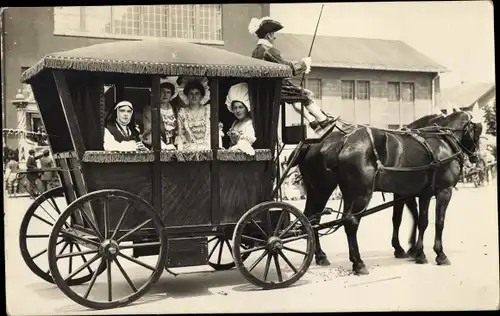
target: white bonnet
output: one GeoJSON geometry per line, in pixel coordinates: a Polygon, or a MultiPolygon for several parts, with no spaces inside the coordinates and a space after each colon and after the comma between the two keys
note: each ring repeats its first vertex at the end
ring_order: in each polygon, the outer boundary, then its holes
{"type": "Polygon", "coordinates": [[[178,94],[179,90],[179,86],[177,83],[178,76],[169,76],[171,77],[161,78],[160,79],[160,85],[164,83],[168,83],[172,85],[174,87],[174,91],[172,91],[172,94],[171,99],[174,99],[178,94]]]}
{"type": "Polygon", "coordinates": [[[234,101],[238,101],[243,103],[249,112],[251,112],[249,96],[248,87],[247,83],[243,82],[238,84],[231,86],[227,95],[226,102],[229,111],[232,113],[232,104],[234,101]]]}
{"type": "Polygon", "coordinates": [[[128,106],[129,107],[133,110],[133,106],[131,102],[127,101],[122,101],[118,103],[117,103],[115,107],[114,106],[115,111],[116,109],[124,106],[128,106]]]}

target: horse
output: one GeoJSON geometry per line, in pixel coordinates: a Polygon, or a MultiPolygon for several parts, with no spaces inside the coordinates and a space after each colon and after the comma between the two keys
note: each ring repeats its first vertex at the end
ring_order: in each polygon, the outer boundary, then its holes
{"type": "Polygon", "coordinates": [[[349,247],[349,258],[353,265],[353,272],[361,276],[369,273],[360,255],[357,239],[357,232],[363,212],[367,209],[374,192],[389,192],[399,196],[419,197],[420,206],[418,221],[418,239],[415,248],[416,253],[415,258],[417,263],[427,263],[423,245],[423,237],[428,224],[428,212],[430,200],[434,195],[436,199],[436,227],[434,248],[437,265],[449,265],[450,262],[443,250],[442,237],[446,211],[453,192],[453,188],[459,180],[466,154],[472,163],[478,161],[477,153],[482,127],[481,123],[474,123],[472,115],[468,112],[458,111],[433,120],[436,125],[411,131],[397,131],[368,127],[357,129],[345,137],[339,149],[337,167],[338,183],[344,199],[342,220],[349,247]]]}
{"type": "MultiPolygon", "coordinates": [[[[322,141],[318,143],[307,143],[302,146],[295,149],[290,156],[290,160],[294,155],[298,155],[291,167],[297,166],[301,175],[306,193],[306,202],[304,215],[310,219],[313,225],[319,223],[326,205],[331,195],[338,185],[338,178],[336,174],[335,162],[338,152],[337,147],[341,145],[342,138],[361,126],[346,122],[340,119],[335,119],[329,128],[323,129],[323,133],[327,133],[322,141]],[[330,168],[325,167],[325,163],[329,163],[330,168]],[[330,133],[327,132],[331,129],[330,133]]],[[[416,235],[418,214],[416,201],[410,199],[405,202],[395,203],[393,214],[393,231],[392,244],[395,250],[395,258],[405,258],[414,254],[414,247],[416,243],[416,235]],[[411,236],[409,242],[411,246],[407,254],[401,246],[399,240],[399,228],[401,224],[403,210],[405,203],[409,209],[413,219],[413,226],[411,236]]],[[[324,266],[330,265],[328,258],[321,248],[318,231],[315,230],[316,247],[315,252],[315,259],[317,265],[324,266]]],[[[442,116],[442,114],[433,114],[424,116],[409,124],[407,127],[412,129],[430,125],[433,119],[442,116]]],[[[321,136],[321,131],[316,132],[321,136]]]]}

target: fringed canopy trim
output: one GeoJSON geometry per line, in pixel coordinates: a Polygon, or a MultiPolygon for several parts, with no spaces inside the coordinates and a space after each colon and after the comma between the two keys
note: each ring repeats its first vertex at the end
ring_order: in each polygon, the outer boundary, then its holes
{"type": "Polygon", "coordinates": [[[54,159],[58,159],[73,158],[77,158],[77,156],[76,152],[72,151],[67,151],[69,152],[65,152],[55,153],[53,155],[54,159]]]}
{"type": "Polygon", "coordinates": [[[273,159],[271,150],[267,149],[255,149],[255,156],[251,156],[245,153],[240,151],[228,150],[218,150],[217,155],[217,159],[221,161],[269,161],[273,159]]]}
{"type": "Polygon", "coordinates": [[[160,156],[160,161],[165,162],[190,162],[209,161],[213,160],[213,154],[212,150],[196,151],[191,151],[168,150],[164,151],[161,151],[160,156]]]}
{"type": "Polygon", "coordinates": [[[25,83],[44,69],[52,69],[73,70],[97,72],[123,73],[136,74],[183,76],[231,77],[252,78],[285,78],[292,77],[292,71],[287,67],[282,65],[276,64],[276,66],[248,66],[209,64],[166,63],[159,62],[108,60],[102,59],[71,57],[55,56],[47,55],[43,59],[23,73],[20,80],[25,83]]]}
{"type": "Polygon", "coordinates": [[[151,152],[122,152],[100,151],[85,151],[83,158],[83,162],[102,163],[130,163],[153,162],[154,160],[154,154],[151,152]]]}

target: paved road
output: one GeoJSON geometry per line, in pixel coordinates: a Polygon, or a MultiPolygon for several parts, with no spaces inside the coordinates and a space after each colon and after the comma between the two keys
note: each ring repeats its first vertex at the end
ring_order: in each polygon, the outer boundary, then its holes
{"type": "MultiPolygon", "coordinates": [[[[190,269],[176,271],[188,273],[174,277],[165,273],[151,291],[134,304],[116,310],[94,311],[80,306],[65,296],[57,287],[40,279],[29,270],[22,260],[18,245],[18,230],[22,216],[29,202],[26,198],[6,200],[5,215],[7,306],[10,315],[100,314],[133,313],[255,312],[295,312],[399,310],[450,310],[499,309],[499,275],[497,189],[496,184],[481,188],[462,188],[455,192],[449,207],[444,233],[444,248],[451,262],[452,266],[437,266],[434,262],[433,244],[434,234],[434,212],[430,212],[430,222],[425,239],[426,253],[430,264],[418,265],[405,259],[393,259],[390,241],[392,227],[390,209],[363,219],[358,236],[362,256],[370,271],[369,275],[360,277],[351,275],[346,238],[342,228],[335,234],[321,238],[324,249],[333,265],[326,267],[318,267],[313,263],[306,274],[295,286],[277,291],[263,291],[254,289],[237,270],[213,273],[209,267],[197,267],[195,273],[190,269]]],[[[406,241],[409,232],[410,216],[405,213],[401,230],[401,240],[406,241]]],[[[127,288],[126,280],[117,280],[115,286],[123,289],[127,288]]],[[[382,201],[378,194],[373,201],[374,206],[382,201]]],[[[294,202],[300,208],[304,202],[294,202]]],[[[331,201],[333,208],[338,203],[331,201]]],[[[102,299],[106,288],[102,288],[102,299]]]]}

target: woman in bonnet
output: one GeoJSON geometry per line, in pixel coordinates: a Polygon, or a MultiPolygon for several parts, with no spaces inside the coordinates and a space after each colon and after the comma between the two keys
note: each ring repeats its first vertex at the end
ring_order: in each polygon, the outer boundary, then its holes
{"type": "Polygon", "coordinates": [[[226,104],[230,112],[233,113],[236,119],[227,133],[230,139],[230,146],[229,150],[239,150],[244,152],[249,155],[255,155],[255,151],[252,146],[256,139],[252,120],[250,114],[251,111],[249,98],[248,87],[247,83],[239,83],[231,87],[226,98],[226,104]]]}
{"type": "Polygon", "coordinates": [[[210,92],[207,78],[182,78],[184,79],[179,88],[179,98],[188,106],[179,108],[178,119],[178,150],[205,150],[210,149],[210,108],[207,104],[210,99],[210,92]]]}
{"type": "MultiPolygon", "coordinates": [[[[160,82],[160,101],[161,125],[160,123],[161,147],[162,150],[175,150],[177,127],[177,107],[172,105],[172,101],[178,96],[178,90],[177,77],[169,77],[165,79],[161,77],[160,82]]],[[[150,148],[152,144],[152,136],[151,132],[152,122],[151,115],[152,107],[148,105],[144,108],[142,120],[143,119],[144,130],[142,137],[144,144],[150,148]]]]}
{"type": "Polygon", "coordinates": [[[132,103],[128,101],[121,101],[111,110],[107,116],[105,123],[103,146],[104,150],[109,151],[130,151],[145,150],[144,144],[140,140],[138,131],[135,125],[135,117],[132,103]]]}

